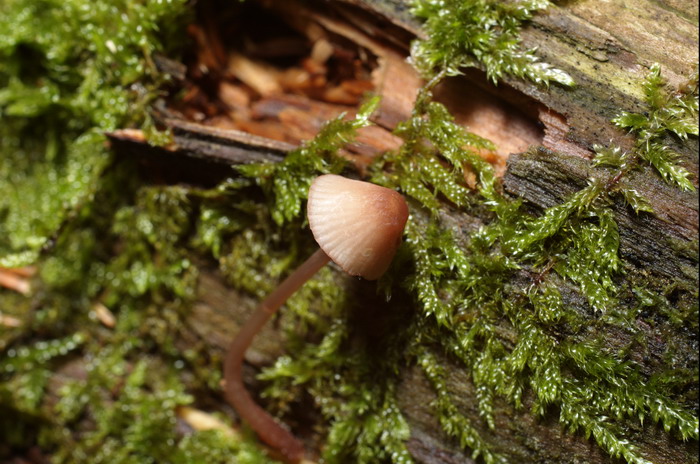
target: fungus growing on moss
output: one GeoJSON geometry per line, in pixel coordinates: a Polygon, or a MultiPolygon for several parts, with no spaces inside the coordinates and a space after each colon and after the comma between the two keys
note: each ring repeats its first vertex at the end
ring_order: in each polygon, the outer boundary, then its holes
{"type": "Polygon", "coordinates": [[[399,244],[408,216],[407,204],[402,196],[393,190],[365,182],[347,179],[336,175],[323,175],[313,181],[309,190],[307,213],[311,230],[320,248],[289,276],[262,302],[237,334],[229,348],[224,365],[226,397],[239,414],[258,434],[263,441],[277,450],[290,462],[300,462],[304,455],[304,446],[289,431],[281,426],[253,400],[243,384],[242,375],[242,364],[244,356],[254,337],[281,305],[298,289],[331,259],[349,274],[371,280],[379,278],[388,268],[399,244]]]}

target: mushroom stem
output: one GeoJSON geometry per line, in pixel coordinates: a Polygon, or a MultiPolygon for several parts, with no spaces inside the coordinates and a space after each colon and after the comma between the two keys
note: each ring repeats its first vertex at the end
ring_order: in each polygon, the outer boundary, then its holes
{"type": "Polygon", "coordinates": [[[257,308],[235,337],[229,348],[224,365],[225,392],[227,401],[235,408],[241,418],[247,422],[263,442],[280,451],[289,462],[296,463],[302,460],[304,455],[304,448],[301,442],[282,426],[256,403],[245,388],[242,377],[242,367],[244,356],[254,337],[277,310],[283,305],[286,300],[327,263],[330,259],[323,250],[318,249],[271,293],[257,308]]]}

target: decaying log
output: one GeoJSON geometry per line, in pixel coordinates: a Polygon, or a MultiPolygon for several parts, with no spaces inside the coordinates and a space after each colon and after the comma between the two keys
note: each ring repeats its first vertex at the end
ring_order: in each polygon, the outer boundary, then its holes
{"type": "MultiPolygon", "coordinates": [[[[602,2],[586,0],[562,3],[537,16],[523,34],[525,46],[536,47],[543,60],[567,71],[578,83],[574,89],[540,87],[509,77],[497,86],[488,83],[480,70],[467,70],[464,77],[448,79],[435,94],[449,103],[458,120],[500,144],[505,191],[522,199],[535,211],[560,203],[587,184],[591,171],[592,145],[613,143],[630,149],[632,140],[609,122],[620,110],[644,112],[641,82],[652,63],[658,62],[672,85],[679,85],[697,64],[697,5],[689,1],[602,2]],[[479,98],[455,98],[472,93],[479,98]]],[[[420,79],[405,61],[409,40],[422,32],[408,15],[405,2],[378,2],[346,0],[332,4],[320,1],[304,7],[294,2],[262,2],[273,11],[286,13],[297,28],[308,30],[313,21],[320,37],[335,33],[377,55],[379,65],[373,72],[374,89],[385,98],[375,121],[381,127],[389,130],[408,116],[420,79]]],[[[698,285],[698,195],[669,186],[649,170],[632,173],[626,181],[650,201],[656,213],[635,213],[620,200],[613,206],[621,237],[620,255],[632,266],[645,271],[649,277],[698,285]]],[[[470,418],[488,442],[514,462],[603,463],[612,461],[592,440],[563,430],[554,416],[536,420],[526,410],[516,411],[505,403],[496,403],[496,430],[489,430],[479,417],[471,379],[447,358],[450,390],[460,399],[459,410],[470,418]]],[[[118,152],[139,152],[162,169],[174,161],[208,174],[205,184],[222,179],[219,165],[278,160],[295,145],[170,118],[163,121],[173,131],[175,145],[167,148],[148,148],[133,134],[118,132],[111,135],[118,152]]],[[[402,374],[398,399],[412,431],[408,446],[418,463],[470,463],[469,452],[461,449],[441,431],[429,405],[435,396],[419,369],[413,367],[402,374]]],[[[216,271],[203,272],[200,283],[200,299],[189,317],[187,330],[191,336],[210,345],[212,352],[221,353],[255,302],[226,288],[216,271]]],[[[681,442],[662,432],[659,427],[630,426],[643,454],[655,463],[695,463],[698,442],[681,442]]],[[[253,386],[256,369],[273,361],[283,350],[282,334],[268,326],[248,354],[247,377],[253,386]]],[[[669,328],[660,326],[645,329],[651,344],[649,353],[638,360],[648,376],[664,363],[658,333],[669,328]]],[[[695,334],[679,333],[680,365],[697,366],[698,358],[695,334]]],[[[698,161],[697,144],[679,148],[697,186],[698,161]]],[[[445,210],[446,219],[473,230],[478,220],[445,210]]],[[[586,304],[572,296],[569,304],[582,307],[586,304]]],[[[195,182],[185,172],[173,177],[195,182]]],[[[610,333],[612,344],[625,334],[610,333]]]]}

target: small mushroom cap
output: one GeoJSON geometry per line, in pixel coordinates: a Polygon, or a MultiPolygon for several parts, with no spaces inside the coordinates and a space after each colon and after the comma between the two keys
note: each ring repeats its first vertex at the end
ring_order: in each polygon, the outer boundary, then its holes
{"type": "Polygon", "coordinates": [[[320,247],[334,262],[351,275],[361,276],[369,280],[376,280],[387,270],[399,245],[408,216],[408,207],[403,197],[396,191],[369,183],[345,178],[335,175],[323,175],[313,180],[308,197],[307,214],[311,230],[320,247]]]}

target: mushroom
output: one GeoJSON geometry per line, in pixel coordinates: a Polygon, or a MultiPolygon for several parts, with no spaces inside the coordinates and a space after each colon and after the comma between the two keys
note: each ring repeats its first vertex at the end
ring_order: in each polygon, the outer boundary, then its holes
{"type": "Polygon", "coordinates": [[[256,432],[262,441],[281,453],[288,462],[297,463],[304,459],[304,448],[301,442],[256,403],[245,388],[242,378],[242,367],[244,356],[254,337],[280,306],[298,289],[331,259],[349,274],[371,280],[378,279],[388,268],[399,245],[408,216],[408,209],[404,198],[393,190],[365,182],[347,179],[336,175],[321,175],[312,182],[308,196],[307,215],[312,232],[320,248],[279,285],[258,307],[237,334],[229,348],[224,365],[225,393],[228,401],[238,413],[256,432]]]}

